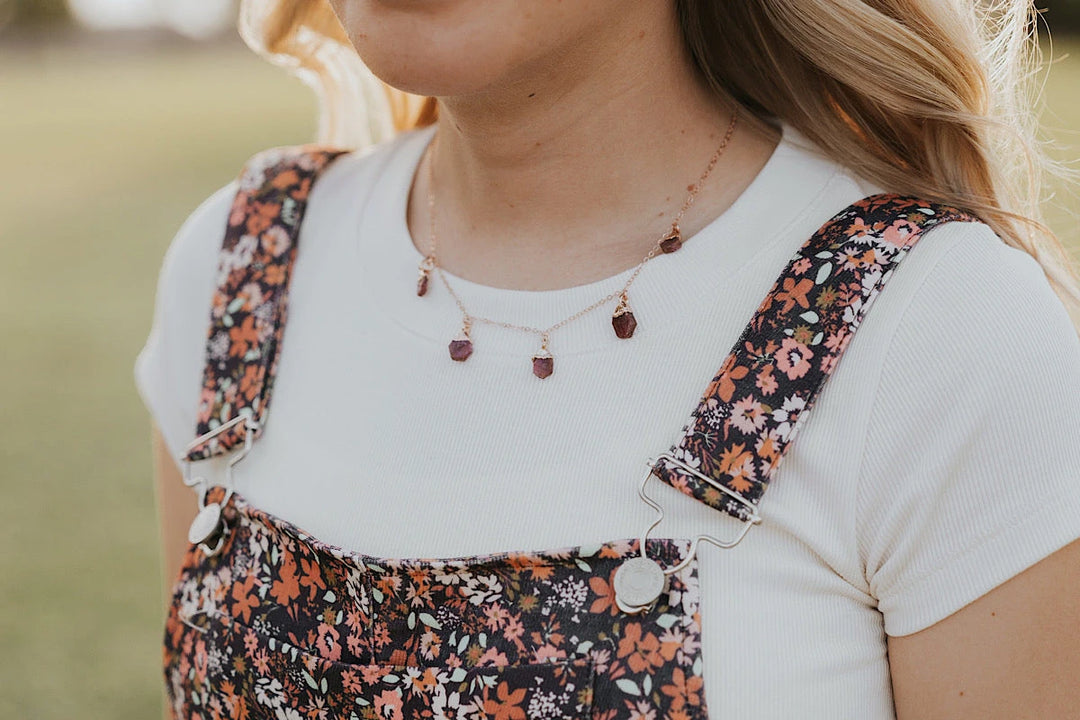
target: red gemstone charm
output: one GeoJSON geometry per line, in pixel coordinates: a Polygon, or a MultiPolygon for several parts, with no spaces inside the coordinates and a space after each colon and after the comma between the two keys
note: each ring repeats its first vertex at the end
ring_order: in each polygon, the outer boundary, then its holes
{"type": "Polygon", "coordinates": [[[450,357],[455,361],[463,362],[473,353],[473,346],[468,337],[460,337],[449,342],[449,349],[450,357]]]}
{"type": "Polygon", "coordinates": [[[666,254],[675,252],[683,246],[681,235],[678,229],[674,229],[671,233],[660,241],[660,248],[666,254]]]}
{"type": "Polygon", "coordinates": [[[624,294],[614,312],[612,318],[612,324],[617,337],[621,339],[626,339],[632,337],[637,326],[636,318],[630,309],[626,295],[624,294]]]}
{"type": "Polygon", "coordinates": [[[435,262],[432,256],[428,255],[423,259],[419,266],[419,275],[417,283],[417,296],[423,296],[427,293],[429,286],[429,279],[431,271],[435,268],[435,262]]]}
{"type": "Polygon", "coordinates": [[[542,379],[549,377],[553,372],[553,357],[549,355],[537,355],[532,358],[533,368],[533,374],[542,379]]]}

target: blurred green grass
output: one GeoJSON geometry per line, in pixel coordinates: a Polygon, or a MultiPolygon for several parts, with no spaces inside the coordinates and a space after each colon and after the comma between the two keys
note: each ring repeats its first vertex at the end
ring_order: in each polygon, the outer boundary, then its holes
{"type": "MultiPolygon", "coordinates": [[[[133,387],[132,363],[148,331],[161,256],[185,216],[212,191],[232,178],[250,155],[261,148],[312,140],[316,110],[309,90],[234,43],[197,48],[162,48],[137,53],[92,46],[0,49],[0,252],[0,406],[4,412],[0,427],[0,542],[6,551],[0,556],[0,718],[159,718],[160,581],[147,416],[133,387]]],[[[1064,143],[1080,146],[1080,58],[1067,58],[1051,71],[1047,124],[1064,143]]],[[[1074,197],[1052,209],[1051,224],[1080,249],[1075,216],[1080,206],[1074,197]]],[[[1057,42],[1056,56],[1080,51],[1080,43],[1057,42]]]]}

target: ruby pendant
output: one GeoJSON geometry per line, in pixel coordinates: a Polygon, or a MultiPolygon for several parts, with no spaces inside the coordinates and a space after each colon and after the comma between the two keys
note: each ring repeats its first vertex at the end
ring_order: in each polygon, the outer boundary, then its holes
{"type": "Polygon", "coordinates": [[[469,336],[470,323],[467,320],[460,335],[449,343],[449,353],[452,360],[460,362],[464,362],[473,353],[473,345],[469,336]]]}
{"type": "Polygon", "coordinates": [[[451,341],[449,344],[449,350],[450,356],[453,360],[461,362],[465,361],[472,354],[473,348],[471,341],[467,338],[460,338],[451,341]]]}
{"type": "Polygon", "coordinates": [[[426,256],[419,266],[419,275],[417,283],[417,296],[423,296],[427,293],[429,286],[430,271],[434,268],[434,261],[431,256],[426,256]]]}
{"type": "Polygon", "coordinates": [[[627,296],[623,293],[612,317],[612,324],[617,337],[621,339],[626,339],[632,337],[637,326],[637,321],[632,311],[630,310],[627,296]]]}
{"type": "Polygon", "coordinates": [[[672,253],[680,249],[683,243],[679,229],[677,227],[672,229],[672,232],[667,236],[661,240],[659,244],[662,251],[666,254],[672,253]]]}
{"type": "Polygon", "coordinates": [[[553,374],[553,357],[549,354],[545,353],[532,357],[533,374],[543,380],[553,374]]]}

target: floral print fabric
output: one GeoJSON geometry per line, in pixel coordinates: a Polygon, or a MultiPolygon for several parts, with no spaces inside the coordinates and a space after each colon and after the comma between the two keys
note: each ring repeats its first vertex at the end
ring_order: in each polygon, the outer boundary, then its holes
{"type": "MultiPolygon", "coordinates": [[[[199,401],[197,436],[202,435],[244,412],[256,422],[253,437],[257,437],[268,408],[285,321],[289,281],[296,253],[300,225],[312,186],[319,173],[346,151],[312,145],[270,148],[253,156],[244,167],[230,213],[219,258],[217,288],[212,299],[203,387],[199,401]]],[[[245,439],[247,428],[242,423],[191,449],[185,459],[194,461],[229,450],[245,439]]]]}
{"type": "MultiPolygon", "coordinates": [[[[502,720],[531,718],[692,720],[707,718],[703,689],[698,586],[696,561],[669,577],[667,587],[654,606],[639,615],[624,614],[614,604],[612,577],[622,561],[640,552],[637,540],[608,542],[594,547],[437,560],[390,560],[353,554],[323,543],[233,494],[224,507],[230,528],[223,551],[209,558],[196,548],[189,550],[173,595],[164,642],[165,675],[172,711],[177,718],[491,718],[502,720]]],[[[649,540],[648,555],[667,567],[685,557],[690,543],[676,540],[649,540]]]]}
{"type": "MultiPolygon", "coordinates": [[[[621,562],[640,553],[638,540],[617,540],[590,547],[431,560],[374,558],[330,546],[222,488],[213,488],[205,502],[222,504],[225,523],[221,550],[210,554],[192,545],[174,588],[162,653],[171,709],[176,718],[391,718],[495,718],[588,718],[592,720],[702,720],[706,717],[696,559],[669,576],[657,602],[640,614],[625,614],[615,603],[612,579],[621,562]]],[[[867,198],[841,212],[804,244],[770,290],[704,395],[671,454],[679,462],[755,504],[867,310],[896,266],[925,230],[945,221],[972,218],[957,210],[891,194],[867,198]]],[[[317,176],[344,150],[308,145],[263,151],[245,166],[225,234],[207,344],[207,361],[195,435],[201,436],[244,414],[253,421],[250,439],[257,437],[265,421],[285,324],[288,285],[306,201],[317,176]]],[[[661,479],[708,504],[745,520],[750,510],[679,466],[660,459],[653,470],[661,479]]],[[[188,461],[226,453],[250,437],[241,424],[191,448],[188,461]]],[[[647,555],[665,567],[674,567],[690,552],[689,540],[647,540],[647,555]]]]}
{"type": "MultiPolygon", "coordinates": [[[[775,282],[709,386],[670,454],[678,461],[756,506],[783,456],[875,298],[905,256],[927,230],[946,221],[978,219],[954,208],[890,194],[867,197],[843,210],[804,243],[775,282]]],[[[749,520],[753,510],[662,457],[653,466],[655,474],[667,483],[709,505],[742,520],[749,520]]]]}

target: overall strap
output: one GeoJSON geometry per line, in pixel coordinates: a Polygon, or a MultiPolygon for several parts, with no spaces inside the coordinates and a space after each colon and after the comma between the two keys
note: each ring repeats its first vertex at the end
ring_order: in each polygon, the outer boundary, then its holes
{"type": "Polygon", "coordinates": [[[219,258],[217,286],[212,299],[202,391],[199,402],[196,436],[183,459],[192,461],[222,454],[261,434],[268,407],[286,319],[288,289],[296,254],[300,227],[312,186],[321,172],[347,150],[311,144],[272,148],[256,153],[245,165],[239,177],[239,188],[233,202],[219,258]]]}
{"type": "Polygon", "coordinates": [[[862,199],[837,214],[803,244],[777,279],[730,352],[685,427],[681,439],[652,465],[652,471],[663,481],[710,506],[744,521],[756,518],[757,506],[777,467],[877,295],[922,234],[936,225],[955,220],[978,221],[975,217],[951,207],[891,194],[881,194],[862,199]]]}

